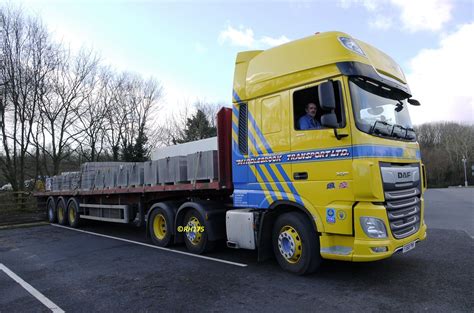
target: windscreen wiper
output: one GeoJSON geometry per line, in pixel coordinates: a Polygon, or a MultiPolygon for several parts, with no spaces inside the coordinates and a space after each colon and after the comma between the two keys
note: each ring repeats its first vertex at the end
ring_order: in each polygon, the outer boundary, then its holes
{"type": "Polygon", "coordinates": [[[407,128],[406,134],[405,138],[411,140],[417,139],[416,138],[416,134],[414,129],[412,128],[407,128]]]}
{"type": "Polygon", "coordinates": [[[397,124],[396,123],[393,127],[391,136],[393,137],[397,137],[402,139],[406,139],[407,133],[407,128],[406,128],[401,125],[397,124]]]}
{"type": "Polygon", "coordinates": [[[378,120],[376,120],[373,125],[370,129],[369,134],[376,133],[374,134],[379,134],[387,136],[391,136],[393,128],[394,127],[390,124],[384,121],[378,120]]]}

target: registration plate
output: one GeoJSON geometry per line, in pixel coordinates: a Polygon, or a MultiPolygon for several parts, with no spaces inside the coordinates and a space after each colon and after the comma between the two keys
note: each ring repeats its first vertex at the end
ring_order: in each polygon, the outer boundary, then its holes
{"type": "Polygon", "coordinates": [[[415,248],[415,241],[414,241],[412,242],[411,242],[403,246],[403,253],[405,253],[415,248]]]}

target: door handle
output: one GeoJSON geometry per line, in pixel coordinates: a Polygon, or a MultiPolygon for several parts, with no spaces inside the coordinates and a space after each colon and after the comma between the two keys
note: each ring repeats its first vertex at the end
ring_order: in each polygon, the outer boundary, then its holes
{"type": "Polygon", "coordinates": [[[306,180],[308,177],[308,173],[306,172],[297,172],[293,173],[293,176],[295,180],[306,180]]]}

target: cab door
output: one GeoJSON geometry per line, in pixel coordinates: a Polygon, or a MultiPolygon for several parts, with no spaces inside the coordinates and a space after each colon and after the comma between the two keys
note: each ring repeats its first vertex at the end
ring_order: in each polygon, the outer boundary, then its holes
{"type": "Polygon", "coordinates": [[[292,90],[291,95],[291,109],[293,125],[290,130],[291,150],[288,159],[291,164],[291,180],[301,188],[309,183],[308,188],[314,192],[317,190],[348,189],[352,176],[351,136],[346,107],[344,101],[342,80],[333,78],[332,82],[336,101],[336,115],[339,126],[337,130],[338,134],[344,136],[339,139],[335,137],[334,129],[325,128],[301,130],[298,126],[298,121],[305,113],[305,105],[311,102],[317,105],[316,119],[320,124],[322,115],[330,112],[322,110],[319,102],[318,89],[319,83],[292,90]]]}

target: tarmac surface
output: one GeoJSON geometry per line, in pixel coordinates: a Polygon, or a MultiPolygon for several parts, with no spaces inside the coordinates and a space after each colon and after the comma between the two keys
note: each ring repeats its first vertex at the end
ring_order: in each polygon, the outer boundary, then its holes
{"type": "Polygon", "coordinates": [[[50,225],[0,230],[0,312],[43,312],[56,311],[89,312],[94,311],[115,312],[194,312],[198,311],[227,312],[284,312],[334,312],[338,311],[365,312],[393,311],[400,312],[471,312],[474,305],[473,281],[474,276],[473,239],[473,189],[435,189],[425,193],[426,204],[425,219],[428,226],[428,238],[407,254],[398,254],[389,259],[368,263],[325,261],[317,273],[302,277],[283,272],[274,259],[258,264],[255,251],[233,250],[223,247],[203,258],[185,254],[183,246],[173,247],[173,251],[154,247],[145,239],[143,230],[124,225],[88,222],[81,227],[79,231],[50,225]]]}

